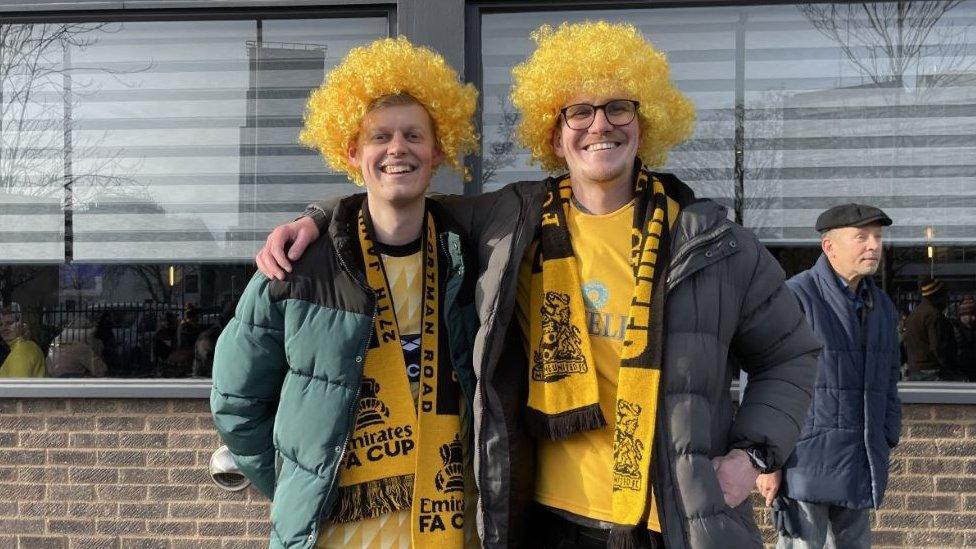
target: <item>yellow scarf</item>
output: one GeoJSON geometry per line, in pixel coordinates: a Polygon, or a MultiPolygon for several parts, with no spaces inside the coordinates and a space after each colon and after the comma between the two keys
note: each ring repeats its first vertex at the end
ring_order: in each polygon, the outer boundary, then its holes
{"type": "Polygon", "coordinates": [[[451,368],[440,363],[440,295],[435,223],[431,214],[426,214],[423,244],[423,285],[420,396],[415,407],[408,380],[392,298],[381,260],[369,231],[365,201],[358,217],[358,232],[365,265],[367,283],[376,295],[376,311],[373,336],[366,356],[354,430],[349,440],[341,469],[339,503],[333,517],[336,522],[359,520],[411,507],[412,546],[428,548],[459,548],[463,546],[464,486],[462,447],[460,439],[460,388],[451,368]]]}
{"type": "MultiPolygon", "coordinates": [[[[650,472],[660,384],[663,329],[664,291],[657,291],[669,261],[670,230],[678,211],[677,203],[668,199],[661,180],[638,166],[634,190],[637,197],[632,238],[632,260],[635,282],[620,363],[615,414],[612,511],[614,525],[608,544],[613,547],[627,547],[646,524],[650,506],[650,472]]],[[[541,230],[532,269],[529,340],[531,344],[527,424],[532,435],[557,440],[584,431],[602,428],[607,424],[599,406],[598,381],[585,322],[585,309],[577,265],[566,221],[572,195],[570,179],[549,180],[547,198],[542,207],[541,230]]]]}

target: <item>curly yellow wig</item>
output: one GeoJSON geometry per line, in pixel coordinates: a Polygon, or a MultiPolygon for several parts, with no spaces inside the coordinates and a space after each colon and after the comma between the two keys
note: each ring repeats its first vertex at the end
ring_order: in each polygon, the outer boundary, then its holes
{"type": "Polygon", "coordinates": [[[318,149],[328,164],[337,170],[345,172],[353,182],[361,185],[363,181],[359,168],[347,160],[348,147],[357,138],[361,123],[375,101],[389,95],[406,94],[417,100],[431,116],[439,148],[448,164],[466,175],[461,157],[476,150],[478,141],[472,121],[478,93],[471,84],[461,85],[457,74],[440,55],[426,48],[415,46],[404,37],[380,39],[366,46],[353,48],[340,63],[328,73],[323,84],[311,94],[304,115],[305,126],[300,135],[300,141],[307,146],[318,149]]]}
{"type": "Polygon", "coordinates": [[[532,159],[550,172],[566,170],[566,163],[554,153],[551,140],[560,118],[560,110],[576,95],[585,93],[599,95],[617,94],[639,102],[640,138],[638,156],[646,166],[658,167],[665,163],[670,149],[690,136],[694,128],[695,110],[693,103],[675,87],[671,80],[666,56],[645,39],[637,28],[629,24],[615,24],[601,22],[563,23],[557,30],[545,24],[530,35],[538,46],[530,58],[513,69],[512,102],[522,112],[517,134],[520,144],[531,151],[532,159]]]}

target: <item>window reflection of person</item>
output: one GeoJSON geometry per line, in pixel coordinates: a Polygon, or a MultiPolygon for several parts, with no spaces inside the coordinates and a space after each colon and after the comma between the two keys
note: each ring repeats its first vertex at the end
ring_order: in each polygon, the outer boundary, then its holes
{"type": "Polygon", "coordinates": [[[43,353],[37,344],[29,339],[28,329],[19,312],[8,307],[0,310],[0,336],[9,348],[10,352],[0,367],[0,378],[39,377],[45,377],[45,365],[43,353]]]}
{"type": "Polygon", "coordinates": [[[965,296],[959,305],[957,311],[957,316],[951,320],[956,344],[956,365],[960,380],[971,381],[976,381],[976,300],[971,296],[965,296]]]}

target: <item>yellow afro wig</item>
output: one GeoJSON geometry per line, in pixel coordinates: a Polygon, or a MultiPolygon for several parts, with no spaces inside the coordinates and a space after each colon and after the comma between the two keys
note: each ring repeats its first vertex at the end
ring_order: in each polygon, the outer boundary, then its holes
{"type": "Polygon", "coordinates": [[[693,103],[676,88],[670,79],[668,63],[664,54],[656,50],[633,25],[601,22],[563,23],[557,30],[545,24],[530,35],[538,46],[530,58],[513,69],[512,102],[522,113],[517,135],[522,146],[530,150],[534,161],[550,172],[566,170],[566,164],[553,150],[551,139],[559,121],[561,108],[577,94],[616,95],[639,102],[640,136],[639,157],[646,166],[659,167],[665,163],[670,149],[690,136],[694,128],[695,110],[693,103]]]}
{"type": "Polygon", "coordinates": [[[304,115],[305,126],[300,135],[300,141],[307,146],[318,149],[326,160],[334,169],[345,172],[354,182],[361,185],[363,181],[359,168],[348,161],[348,147],[357,137],[362,122],[373,101],[388,95],[408,94],[419,102],[432,118],[438,146],[448,164],[466,175],[461,157],[476,150],[478,142],[471,119],[476,109],[477,91],[471,84],[462,85],[455,70],[450,67],[440,55],[426,48],[415,46],[404,37],[380,39],[369,45],[352,49],[340,64],[328,73],[323,84],[311,94],[304,115]]]}

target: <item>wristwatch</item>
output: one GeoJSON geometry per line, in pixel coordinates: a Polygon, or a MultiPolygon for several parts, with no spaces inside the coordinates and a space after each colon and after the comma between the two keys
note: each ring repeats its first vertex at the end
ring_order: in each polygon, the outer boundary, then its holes
{"type": "Polygon", "coordinates": [[[745,449],[744,450],[755,468],[759,471],[760,474],[767,474],[774,471],[769,462],[765,448],[757,446],[745,449]]]}

